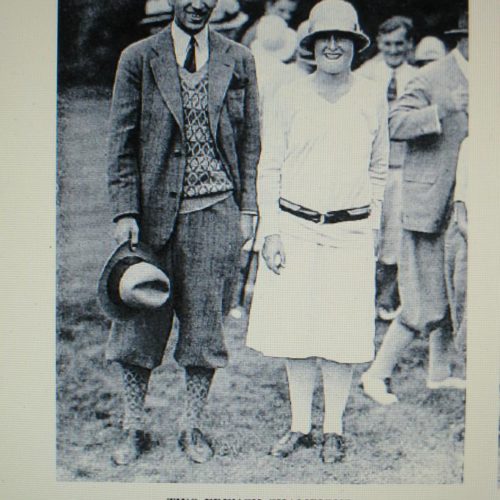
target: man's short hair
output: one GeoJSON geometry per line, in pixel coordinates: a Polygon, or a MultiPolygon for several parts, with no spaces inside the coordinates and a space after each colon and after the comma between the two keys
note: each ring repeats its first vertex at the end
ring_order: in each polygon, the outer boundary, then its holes
{"type": "Polygon", "coordinates": [[[406,36],[408,40],[413,38],[414,27],[412,19],[405,16],[394,16],[384,21],[379,27],[378,30],[378,36],[394,32],[398,29],[405,28],[406,36]]]}

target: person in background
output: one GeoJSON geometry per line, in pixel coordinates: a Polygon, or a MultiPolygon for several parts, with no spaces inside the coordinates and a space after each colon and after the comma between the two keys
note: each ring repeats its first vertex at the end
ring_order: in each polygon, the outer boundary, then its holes
{"type": "Polygon", "coordinates": [[[315,71],[316,63],[309,53],[301,48],[301,42],[304,37],[307,36],[309,27],[309,20],[304,20],[299,26],[297,30],[297,37],[296,35],[297,44],[295,54],[295,61],[290,66],[292,80],[310,74],[315,71]]]}
{"type": "Polygon", "coordinates": [[[298,0],[267,0],[266,5],[266,14],[276,15],[280,17],[288,24],[289,24],[297,8],[298,0]]]}
{"type": "Polygon", "coordinates": [[[111,457],[118,466],[136,461],[144,452],[145,419],[144,402],[152,370],[161,364],[174,314],[179,320],[179,332],[174,357],[185,373],[184,409],[178,442],[187,459],[197,463],[207,462],[215,452],[202,430],[203,412],[216,370],[227,365],[228,355],[223,336],[223,322],[228,311],[242,244],[253,237],[253,218],[257,213],[255,179],[260,150],[258,95],[254,60],[249,50],[207,27],[217,0],[171,0],[174,10],[174,21],[159,33],[126,48],[121,55],[116,74],[110,114],[108,181],[117,243],[129,242],[132,249],[141,241],[151,247],[171,282],[172,296],[167,304],[133,321],[113,323],[106,351],[106,360],[117,362],[122,374],[125,409],[124,429],[125,441],[111,457]]]}
{"type": "MultiPolygon", "coordinates": [[[[401,168],[404,162],[406,146],[404,141],[391,140],[389,168],[382,209],[382,218],[378,246],[377,281],[377,314],[380,319],[387,321],[394,319],[398,315],[400,302],[398,289],[397,272],[401,234],[401,168]]],[[[411,19],[401,16],[395,16],[386,20],[379,26],[377,40],[378,49],[382,57],[372,59],[366,62],[355,72],[375,82],[386,93],[390,108],[395,104],[397,99],[403,92],[408,82],[415,76],[417,69],[408,64],[408,59],[413,46],[413,23],[411,19]]]]}
{"type": "MultiPolygon", "coordinates": [[[[454,301],[451,297],[456,293],[459,298],[463,298],[465,303],[465,291],[461,289],[460,285],[465,285],[462,271],[465,266],[466,270],[467,248],[463,249],[460,241],[460,236],[454,234],[453,227],[453,217],[450,223],[450,227],[447,231],[445,237],[445,250],[446,288],[448,292],[448,299],[450,302],[452,321],[456,314],[454,311],[454,301]],[[453,284],[453,280],[455,265],[457,268],[457,288],[453,284]],[[454,243],[455,239],[461,248],[457,248],[455,254],[454,243]],[[448,231],[450,231],[450,235],[448,237],[448,231]],[[456,259],[452,256],[456,255],[456,259]]],[[[446,55],[446,48],[443,42],[438,38],[432,36],[428,36],[421,39],[415,50],[414,65],[419,68],[422,68],[428,64],[442,58],[446,55]]],[[[453,324],[453,331],[456,341],[455,345],[463,351],[464,345],[461,341],[464,337],[464,334],[457,335],[456,320],[453,324]]],[[[458,163],[457,165],[457,183],[458,181],[458,163]]],[[[460,311],[458,316],[462,318],[460,311]]],[[[431,344],[430,349],[433,349],[431,344]]]]}
{"type": "MultiPolygon", "coordinates": [[[[275,15],[282,18],[288,25],[297,9],[298,3],[299,0],[266,0],[265,5],[265,11],[264,15],[275,15]]],[[[256,32],[259,21],[258,19],[256,22],[249,27],[241,39],[241,43],[249,48],[256,37],[256,32]]]]}
{"type": "Polygon", "coordinates": [[[210,26],[215,30],[231,39],[236,41],[241,38],[242,31],[248,19],[248,15],[241,11],[239,3],[237,0],[219,0],[214,10],[210,19],[210,26]]]}
{"type": "Polygon", "coordinates": [[[259,163],[257,188],[260,217],[257,239],[264,240],[249,318],[247,345],[265,355],[284,359],[288,378],[292,417],[289,431],[270,449],[274,457],[285,457],[298,448],[311,445],[311,413],[316,374],[319,365],[323,376],[324,398],[324,417],[321,458],[326,463],[343,461],[346,451],[343,417],[350,391],[354,364],[369,362],[374,356],[375,308],[373,299],[375,290],[374,229],[378,228],[389,153],[387,106],[385,96],[374,83],[351,72],[353,57],[369,45],[369,40],[360,29],[356,11],[350,3],[340,0],[323,0],[311,10],[309,33],[302,39],[301,46],[316,62],[316,72],[280,88],[268,117],[264,116],[263,152],[259,163]]]}
{"type": "Polygon", "coordinates": [[[450,305],[446,290],[445,267],[445,233],[451,209],[459,149],[468,132],[468,19],[465,11],[460,15],[458,28],[445,33],[458,39],[456,48],[443,58],[421,69],[390,112],[390,132],[393,139],[408,141],[408,153],[403,167],[402,216],[403,231],[399,264],[399,278],[402,295],[402,312],[391,324],[372,365],[360,378],[366,395],[382,405],[395,403],[398,399],[391,391],[390,378],[394,368],[403,351],[417,334],[429,337],[429,361],[427,387],[431,389],[452,388],[465,390],[465,380],[451,376],[449,357],[451,334],[450,305]]]}
{"type": "Polygon", "coordinates": [[[173,7],[169,0],[146,0],[144,8],[145,12],[145,16],[140,25],[147,29],[147,34],[152,35],[160,31],[173,20],[173,7]]]}
{"type": "Polygon", "coordinates": [[[453,208],[450,222],[445,235],[445,265],[447,292],[450,305],[455,344],[461,353],[465,353],[467,330],[466,322],[467,284],[467,243],[468,239],[467,204],[467,195],[468,173],[470,169],[470,150],[469,139],[467,136],[462,143],[458,157],[453,208]]]}
{"type": "Polygon", "coordinates": [[[418,44],[415,50],[414,59],[414,65],[420,68],[431,62],[441,59],[446,55],[446,49],[444,44],[438,37],[426,36],[418,44]]]}
{"type": "Polygon", "coordinates": [[[266,15],[259,20],[256,31],[256,37],[250,47],[255,59],[257,79],[259,90],[261,108],[261,114],[264,114],[263,107],[266,102],[272,99],[280,86],[290,81],[290,66],[285,63],[294,57],[295,52],[297,35],[295,31],[289,28],[283,19],[275,15],[266,15]]]}

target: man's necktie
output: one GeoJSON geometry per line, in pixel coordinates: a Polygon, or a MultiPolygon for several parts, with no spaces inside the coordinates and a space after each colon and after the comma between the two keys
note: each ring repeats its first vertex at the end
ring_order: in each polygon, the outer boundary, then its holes
{"type": "Polygon", "coordinates": [[[387,87],[387,100],[390,102],[395,101],[398,96],[398,85],[396,81],[396,73],[394,70],[392,73],[391,79],[389,80],[389,84],[387,87]]]}
{"type": "Polygon", "coordinates": [[[393,70],[392,75],[387,88],[387,99],[389,103],[397,99],[397,83],[395,73],[393,70]]]}
{"type": "Polygon", "coordinates": [[[195,38],[191,36],[189,43],[184,64],[184,68],[191,73],[193,73],[196,71],[195,48],[195,38]]]}

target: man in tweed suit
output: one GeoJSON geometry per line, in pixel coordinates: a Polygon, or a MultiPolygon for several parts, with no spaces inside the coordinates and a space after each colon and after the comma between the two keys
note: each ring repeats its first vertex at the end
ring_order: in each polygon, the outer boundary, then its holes
{"type": "Polygon", "coordinates": [[[457,47],[443,58],[424,67],[407,86],[404,93],[390,113],[389,122],[391,139],[408,141],[407,156],[403,167],[402,220],[403,229],[399,267],[399,284],[402,302],[402,313],[391,325],[371,367],[362,377],[362,383],[366,394],[381,404],[390,404],[398,401],[386,383],[403,351],[417,333],[429,336],[429,370],[427,384],[430,389],[447,388],[465,389],[465,381],[451,376],[447,353],[451,338],[450,309],[446,291],[445,272],[445,234],[452,205],[458,154],[462,142],[468,134],[468,32],[467,13],[460,16],[458,29],[447,32],[458,39],[457,47]]]}
{"type": "MultiPolygon", "coordinates": [[[[382,207],[382,213],[379,240],[376,278],[377,276],[377,314],[380,319],[387,321],[394,319],[397,315],[399,310],[399,294],[397,282],[397,264],[399,256],[401,233],[401,198],[402,166],[405,158],[406,142],[391,140],[390,145],[389,166],[382,207]]],[[[373,58],[365,63],[357,70],[356,74],[363,76],[375,82],[386,95],[390,109],[396,104],[397,98],[401,96],[408,82],[415,76],[417,69],[408,63],[408,59],[413,46],[413,21],[409,18],[402,16],[393,16],[382,23],[379,27],[377,42],[381,57],[373,58]]]]}
{"type": "Polygon", "coordinates": [[[214,454],[210,443],[200,429],[201,416],[215,370],[228,364],[222,332],[222,322],[230,304],[231,290],[238,268],[240,248],[253,234],[253,218],[257,213],[255,194],[256,167],[260,152],[258,101],[254,62],[247,49],[208,29],[207,23],[218,0],[171,0],[174,10],[174,20],[165,30],[124,50],[118,64],[110,117],[109,186],[116,227],[115,236],[119,243],[129,240],[132,248],[139,240],[151,246],[172,282],[172,297],[165,307],[142,314],[131,320],[114,322],[106,351],[107,360],[118,362],[123,372],[126,440],[112,457],[116,464],[126,464],[140,457],[150,444],[144,421],[144,402],[151,370],[160,365],[175,313],[179,320],[179,335],[174,357],[185,370],[186,382],[185,408],[179,443],[188,458],[195,462],[205,462],[214,454]]]}

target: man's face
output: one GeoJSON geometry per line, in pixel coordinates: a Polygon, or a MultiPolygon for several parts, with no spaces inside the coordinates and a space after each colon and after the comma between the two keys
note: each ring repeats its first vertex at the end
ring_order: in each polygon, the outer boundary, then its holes
{"type": "Polygon", "coordinates": [[[276,15],[282,18],[285,22],[289,23],[297,7],[297,2],[293,0],[277,0],[275,3],[269,2],[268,1],[267,6],[266,13],[270,15],[276,15]]]}
{"type": "Polygon", "coordinates": [[[317,37],[314,46],[314,52],[318,70],[331,74],[337,74],[350,70],[354,54],[354,44],[351,39],[337,33],[333,33],[317,37]]]}
{"type": "Polygon", "coordinates": [[[407,31],[402,27],[394,31],[393,32],[379,35],[377,39],[378,48],[382,54],[387,65],[392,68],[396,68],[405,62],[412,46],[411,40],[407,39],[407,31]]]}
{"type": "Polygon", "coordinates": [[[187,32],[194,34],[202,30],[207,23],[217,3],[217,0],[170,0],[174,10],[174,19],[179,26],[187,32]]]}

